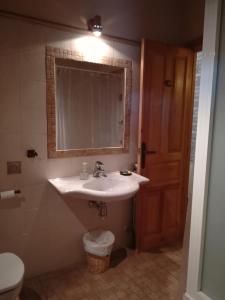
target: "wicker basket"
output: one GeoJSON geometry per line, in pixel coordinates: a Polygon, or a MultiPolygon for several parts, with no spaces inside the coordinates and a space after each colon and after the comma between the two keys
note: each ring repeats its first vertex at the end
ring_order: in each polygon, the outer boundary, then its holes
{"type": "Polygon", "coordinates": [[[110,261],[110,255],[104,256],[97,256],[86,252],[87,258],[88,269],[91,273],[95,273],[96,274],[105,272],[109,267],[110,261]]]}

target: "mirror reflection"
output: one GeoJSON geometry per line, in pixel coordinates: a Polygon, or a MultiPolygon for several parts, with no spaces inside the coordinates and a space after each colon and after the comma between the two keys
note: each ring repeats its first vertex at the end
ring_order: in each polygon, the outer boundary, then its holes
{"type": "Polygon", "coordinates": [[[125,79],[124,68],[113,66],[69,59],[56,58],[55,63],[56,85],[56,150],[82,149],[116,147],[123,147],[125,109],[124,84],[125,79]]]}

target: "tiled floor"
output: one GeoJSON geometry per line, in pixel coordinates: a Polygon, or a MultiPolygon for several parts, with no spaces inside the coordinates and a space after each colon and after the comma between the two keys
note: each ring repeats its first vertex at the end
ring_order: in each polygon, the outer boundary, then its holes
{"type": "MultiPolygon", "coordinates": [[[[115,300],[119,299],[130,300],[177,300],[177,295],[179,282],[180,270],[182,258],[182,251],[179,249],[163,249],[159,252],[155,253],[151,253],[131,254],[117,266],[100,275],[94,275],[89,273],[84,266],[78,267],[68,270],[46,274],[25,282],[25,286],[30,287],[37,291],[43,300],[115,300]]],[[[37,300],[34,296],[33,299],[29,298],[29,300],[37,300]]]]}

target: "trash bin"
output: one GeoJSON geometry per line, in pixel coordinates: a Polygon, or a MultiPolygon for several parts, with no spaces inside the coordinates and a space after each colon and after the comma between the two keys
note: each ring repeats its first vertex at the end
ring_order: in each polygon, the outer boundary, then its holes
{"type": "Polygon", "coordinates": [[[84,248],[86,252],[87,258],[88,270],[92,273],[101,273],[105,271],[109,268],[110,258],[111,253],[112,249],[115,239],[115,237],[113,233],[109,231],[100,230],[96,230],[94,231],[88,232],[84,234],[83,239],[84,248]]]}

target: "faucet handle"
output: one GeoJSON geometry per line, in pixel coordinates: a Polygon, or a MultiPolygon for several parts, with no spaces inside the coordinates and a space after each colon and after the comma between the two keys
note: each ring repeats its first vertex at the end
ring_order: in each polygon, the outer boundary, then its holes
{"type": "Polygon", "coordinates": [[[99,161],[96,161],[95,164],[93,174],[94,177],[99,177],[103,176],[106,177],[105,171],[104,170],[104,166],[103,162],[99,161]]]}

